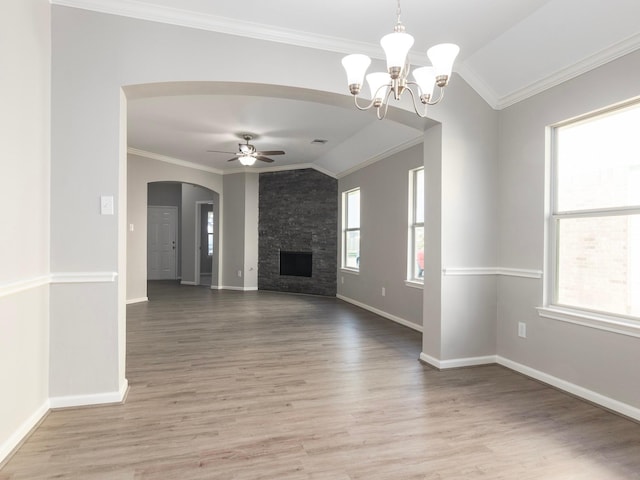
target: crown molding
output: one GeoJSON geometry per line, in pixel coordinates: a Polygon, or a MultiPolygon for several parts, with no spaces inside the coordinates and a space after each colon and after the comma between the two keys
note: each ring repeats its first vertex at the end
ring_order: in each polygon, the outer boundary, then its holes
{"type": "Polygon", "coordinates": [[[370,158],[362,162],[351,168],[337,174],[336,178],[340,179],[377,162],[416,145],[423,143],[424,139],[422,135],[419,136],[397,145],[370,158]]]}
{"type": "Polygon", "coordinates": [[[293,29],[279,28],[264,24],[245,21],[158,5],[151,5],[147,3],[135,0],[50,0],[50,4],[87,10],[174,25],[275,42],[347,54],[357,51],[378,59],[384,59],[383,50],[376,44],[329,36],[310,33],[293,29]]]}
{"type": "Polygon", "coordinates": [[[283,171],[290,170],[313,169],[333,178],[337,178],[336,173],[311,163],[307,163],[291,165],[255,168],[250,166],[242,167],[230,168],[223,170],[205,166],[192,162],[178,159],[156,153],[129,147],[127,153],[133,155],[163,162],[187,168],[190,168],[220,175],[225,175],[241,173],[261,173],[283,171]]]}
{"type": "Polygon", "coordinates": [[[129,154],[163,162],[183,167],[195,169],[221,175],[225,174],[222,170],[183,160],[139,149],[128,147],[126,152],[129,154]]]}
{"type": "MultiPolygon", "coordinates": [[[[639,49],[640,47],[640,34],[635,34],[605,49],[601,50],[570,66],[561,70],[554,74],[533,82],[527,86],[498,99],[494,108],[501,110],[574,78],[639,49]]],[[[471,87],[476,89],[475,85],[470,83],[471,87]]]]}

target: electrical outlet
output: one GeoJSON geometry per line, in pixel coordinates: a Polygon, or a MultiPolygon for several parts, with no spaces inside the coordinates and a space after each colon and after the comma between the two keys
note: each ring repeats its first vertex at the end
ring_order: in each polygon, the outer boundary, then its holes
{"type": "Polygon", "coordinates": [[[386,295],[386,291],[385,287],[382,287],[381,293],[383,297],[384,296],[386,295]]]}
{"type": "Polygon", "coordinates": [[[344,284],[344,276],[341,276],[341,284],[344,284]]]}
{"type": "Polygon", "coordinates": [[[522,322],[519,322],[518,325],[518,336],[522,338],[526,338],[527,334],[526,333],[526,323],[522,322]]]}
{"type": "Polygon", "coordinates": [[[238,277],[242,277],[242,270],[238,270],[237,273],[238,277]]]}

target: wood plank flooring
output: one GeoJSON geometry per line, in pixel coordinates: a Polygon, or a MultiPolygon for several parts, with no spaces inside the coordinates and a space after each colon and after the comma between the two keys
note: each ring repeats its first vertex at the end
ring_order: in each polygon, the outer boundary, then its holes
{"type": "Polygon", "coordinates": [[[149,288],[150,303],[128,306],[128,334],[127,375],[131,388],[125,405],[53,411],[0,472],[0,479],[102,479],[325,480],[588,479],[601,480],[640,479],[640,426],[496,365],[439,372],[419,363],[420,334],[335,299],[264,292],[235,293],[154,281],[149,288]]]}

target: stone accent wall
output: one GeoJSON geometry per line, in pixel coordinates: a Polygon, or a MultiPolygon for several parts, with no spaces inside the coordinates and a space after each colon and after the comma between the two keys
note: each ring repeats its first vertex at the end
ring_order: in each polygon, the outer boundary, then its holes
{"type": "Polygon", "coordinates": [[[259,241],[258,288],[264,290],[336,296],[337,259],[338,185],[337,180],[312,169],[261,173],[259,179],[259,241]],[[312,252],[312,277],[280,276],[280,251],[312,252]]]}

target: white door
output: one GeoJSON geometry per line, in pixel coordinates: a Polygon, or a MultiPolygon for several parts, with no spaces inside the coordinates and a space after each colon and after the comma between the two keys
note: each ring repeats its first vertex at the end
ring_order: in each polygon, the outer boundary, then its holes
{"type": "Polygon", "coordinates": [[[150,280],[177,279],[177,207],[149,206],[148,209],[147,260],[147,278],[150,280]]]}

